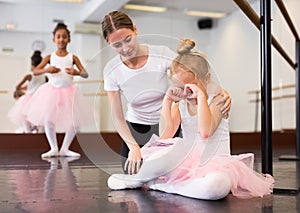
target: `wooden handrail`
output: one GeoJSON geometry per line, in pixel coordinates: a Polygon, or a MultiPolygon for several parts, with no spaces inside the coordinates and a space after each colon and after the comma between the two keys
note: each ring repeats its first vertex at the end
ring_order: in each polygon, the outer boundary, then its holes
{"type": "Polygon", "coordinates": [[[107,92],[100,92],[96,93],[85,93],[82,95],[87,96],[107,96],[107,92]]]}
{"type": "Polygon", "coordinates": [[[293,24],[293,23],[285,6],[282,0],[275,0],[276,3],[281,12],[287,23],[294,36],[296,40],[300,40],[299,37],[299,36],[295,27],[293,24]]]}
{"type": "MultiPolygon", "coordinates": [[[[249,1],[243,0],[233,0],[240,8],[244,13],[256,27],[259,31],[260,29],[260,18],[255,11],[248,2],[249,1]]],[[[293,61],[284,50],[277,40],[275,38],[272,34],[271,37],[271,42],[272,44],[275,48],[294,70],[296,67],[296,63],[293,62],[293,61]]]]}
{"type": "MultiPolygon", "coordinates": [[[[291,84],[289,85],[285,85],[277,87],[273,87],[272,90],[273,91],[284,89],[293,88],[297,87],[296,86],[295,84],[291,84]]],[[[259,90],[251,90],[253,91],[249,91],[248,94],[254,94],[262,92],[259,90]]]]}
{"type": "Polygon", "coordinates": [[[76,83],[104,83],[104,80],[81,80],[79,81],[73,81],[76,83]]]}
{"type": "MultiPolygon", "coordinates": [[[[291,95],[284,95],[272,97],[272,100],[278,100],[283,99],[294,98],[297,96],[293,94],[289,94],[291,95]]],[[[261,99],[253,99],[248,102],[253,103],[261,102],[261,99]]]]}
{"type": "Polygon", "coordinates": [[[9,92],[6,90],[0,90],[0,94],[7,94],[9,92]]]}

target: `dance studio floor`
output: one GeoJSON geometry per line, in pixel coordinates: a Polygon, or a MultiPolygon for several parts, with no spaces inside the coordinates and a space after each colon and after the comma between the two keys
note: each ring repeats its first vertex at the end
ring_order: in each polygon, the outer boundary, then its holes
{"type": "MultiPolygon", "coordinates": [[[[80,159],[64,158],[52,158],[48,160],[42,160],[40,157],[40,152],[35,150],[28,150],[24,151],[0,151],[0,213],[15,213],[24,212],[43,213],[41,212],[52,213],[56,212],[63,213],[95,213],[99,212],[108,213],[129,212],[158,213],[169,212],[174,213],[223,212],[241,212],[245,213],[260,212],[264,212],[293,213],[300,212],[300,195],[291,193],[300,186],[300,165],[294,161],[280,161],[274,155],[273,172],[276,182],[277,192],[273,195],[268,196],[264,198],[240,199],[234,197],[230,194],[225,199],[218,201],[208,201],[193,199],[171,194],[168,194],[156,191],[134,190],[111,191],[106,184],[109,173],[121,171],[118,165],[110,165],[96,166],[84,155],[80,159]]],[[[256,169],[260,171],[259,153],[256,156],[256,169]]]]}

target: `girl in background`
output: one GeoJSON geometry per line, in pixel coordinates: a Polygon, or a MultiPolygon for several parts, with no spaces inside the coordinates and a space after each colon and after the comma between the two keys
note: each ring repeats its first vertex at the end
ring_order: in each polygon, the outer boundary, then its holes
{"type": "MultiPolygon", "coordinates": [[[[33,94],[42,84],[46,83],[47,79],[46,75],[42,75],[36,76],[31,73],[26,75],[25,75],[22,80],[18,83],[14,92],[14,96],[17,101],[11,109],[8,114],[9,118],[15,123],[21,126],[24,133],[31,133],[34,131],[41,132],[42,130],[42,126],[38,127],[35,126],[27,120],[25,115],[25,111],[24,111],[33,94]]],[[[41,52],[39,51],[35,51],[31,57],[31,72],[42,60],[41,52]]]]}
{"type": "Polygon", "coordinates": [[[67,46],[70,41],[70,32],[64,23],[58,23],[53,32],[53,41],[57,46],[57,50],[51,54],[46,56],[38,66],[34,70],[34,75],[40,75],[45,73],[49,73],[49,82],[41,86],[33,96],[26,114],[29,121],[36,125],[44,125],[45,132],[51,149],[47,152],[41,155],[42,158],[61,156],[79,157],[81,154],[68,150],[75,136],[77,129],[88,122],[89,107],[81,94],[76,88],[73,82],[73,76],[80,76],[84,78],[88,78],[88,75],[81,63],[78,57],[67,51],[67,46]],[[58,147],[56,135],[57,132],[65,132],[65,135],[61,149],[59,151],[58,147]],[[77,69],[73,68],[74,64],[76,65],[77,69]],[[50,66],[45,66],[50,63],[50,66]]]}
{"type": "Polygon", "coordinates": [[[108,186],[112,189],[136,188],[145,185],[152,189],[199,199],[216,200],[224,198],[231,191],[233,195],[241,198],[262,197],[272,193],[274,182],[273,176],[260,174],[253,170],[254,155],[250,153],[237,155],[230,155],[229,122],[227,116],[222,115],[220,111],[221,106],[216,103],[221,99],[222,88],[212,82],[209,63],[203,53],[192,51],[195,44],[192,40],[185,39],[178,47],[179,56],[173,61],[171,69],[171,76],[174,86],[169,88],[164,98],[160,123],[160,139],[153,139],[142,148],[142,155],[144,162],[139,172],[135,175],[114,174],[108,180],[108,186]],[[183,139],[171,138],[181,123],[183,139]]]}

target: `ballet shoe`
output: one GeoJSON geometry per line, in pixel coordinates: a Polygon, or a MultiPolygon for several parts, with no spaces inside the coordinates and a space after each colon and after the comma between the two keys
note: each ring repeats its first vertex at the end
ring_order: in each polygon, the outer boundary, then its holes
{"type": "Polygon", "coordinates": [[[82,156],[78,153],[68,150],[60,150],[59,155],[59,156],[64,157],[79,157],[82,156]]]}
{"type": "Polygon", "coordinates": [[[107,183],[109,188],[113,190],[130,189],[143,187],[144,183],[139,181],[135,179],[134,179],[132,175],[120,174],[112,174],[108,179],[107,183]]]}
{"type": "Polygon", "coordinates": [[[51,148],[51,150],[45,153],[41,154],[41,158],[46,158],[57,157],[59,153],[58,154],[58,150],[52,150],[51,148]]]}

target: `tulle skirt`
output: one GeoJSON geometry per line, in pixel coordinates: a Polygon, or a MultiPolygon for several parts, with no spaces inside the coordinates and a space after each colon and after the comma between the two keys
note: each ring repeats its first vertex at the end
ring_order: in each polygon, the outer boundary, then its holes
{"type": "Polygon", "coordinates": [[[32,97],[32,93],[28,93],[30,94],[25,94],[18,99],[13,106],[9,111],[8,114],[9,119],[14,123],[18,125],[21,125],[25,122],[26,118],[26,113],[25,111],[26,107],[30,101],[31,97],[32,97]]]}
{"type": "MultiPolygon", "coordinates": [[[[172,171],[164,176],[157,179],[158,185],[154,186],[157,190],[159,185],[161,191],[166,191],[163,189],[168,189],[176,188],[176,186],[195,178],[204,178],[207,174],[215,172],[222,172],[227,174],[231,180],[231,191],[233,195],[242,198],[261,197],[272,193],[274,185],[274,180],[272,176],[267,174],[261,174],[253,170],[254,158],[254,154],[250,153],[237,155],[221,156],[213,156],[204,163],[201,163],[201,154],[200,149],[196,141],[196,145],[192,148],[190,153],[182,159],[182,163],[172,171]]],[[[176,144],[177,140],[175,137],[174,139],[158,140],[150,140],[150,143],[142,148],[142,155],[145,160],[150,159],[157,158],[169,152],[172,152],[172,147],[176,144]]],[[[177,156],[180,158],[180,152],[177,156]]],[[[169,162],[173,162],[171,158],[169,162]]],[[[178,159],[174,159],[174,161],[178,161],[178,159]]],[[[186,142],[188,147],[190,145],[186,142]]]]}
{"type": "Polygon", "coordinates": [[[92,117],[93,113],[91,108],[81,93],[74,84],[69,87],[63,88],[58,88],[53,86],[49,83],[45,83],[35,92],[25,109],[26,119],[33,124],[38,126],[42,126],[48,123],[54,124],[56,132],[66,132],[73,128],[78,128],[88,124],[92,122],[92,117]]]}

